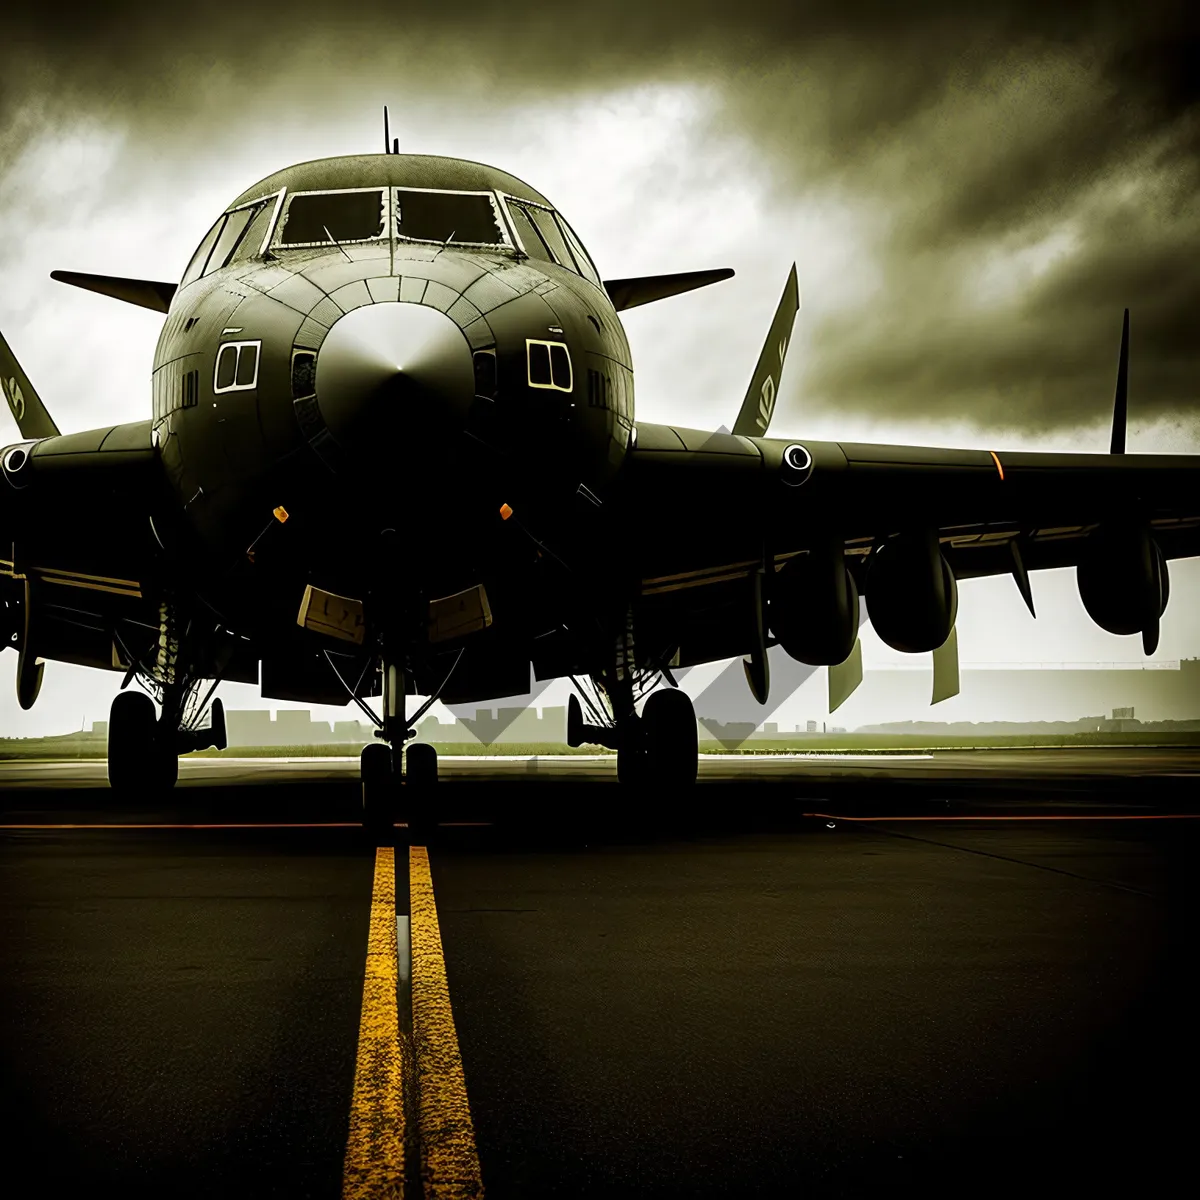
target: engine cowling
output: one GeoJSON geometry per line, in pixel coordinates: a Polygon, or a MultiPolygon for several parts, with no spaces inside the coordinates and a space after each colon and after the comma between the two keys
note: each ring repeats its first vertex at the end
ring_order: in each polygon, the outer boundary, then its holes
{"type": "Polygon", "coordinates": [[[940,548],[935,530],[901,533],[886,541],[870,556],[865,583],[870,621],[877,634],[891,648],[908,653],[920,653],[935,650],[946,642],[954,626],[957,614],[958,594],[956,579],[940,548]]]}
{"type": "Polygon", "coordinates": [[[1124,524],[1098,527],[1089,537],[1084,553],[1077,567],[1077,582],[1082,603],[1092,620],[1102,629],[1116,635],[1136,634],[1155,627],[1165,610],[1169,597],[1169,571],[1161,550],[1144,525],[1124,524]]]}
{"type": "Polygon", "coordinates": [[[788,560],[774,576],[769,604],[770,627],[777,641],[792,659],[814,666],[840,664],[850,655],[857,637],[860,619],[860,605],[857,584],[846,566],[843,545],[838,541],[788,560]]]}

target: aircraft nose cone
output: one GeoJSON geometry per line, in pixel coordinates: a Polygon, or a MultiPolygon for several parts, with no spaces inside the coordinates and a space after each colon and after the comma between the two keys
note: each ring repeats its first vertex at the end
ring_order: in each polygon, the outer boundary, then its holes
{"type": "Polygon", "coordinates": [[[446,432],[465,417],[474,391],[474,374],[470,349],[456,322],[437,309],[412,303],[386,302],[357,308],[335,322],[319,351],[316,366],[316,396],[323,419],[332,436],[347,447],[371,447],[381,450],[394,449],[393,436],[405,434],[419,435],[446,432]]]}

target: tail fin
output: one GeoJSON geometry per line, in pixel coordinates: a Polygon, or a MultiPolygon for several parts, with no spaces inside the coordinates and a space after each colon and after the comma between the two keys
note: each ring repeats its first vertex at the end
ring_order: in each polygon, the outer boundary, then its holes
{"type": "Polygon", "coordinates": [[[59,430],[4,338],[0,333],[0,387],[16,421],[22,437],[29,439],[39,439],[59,435],[59,430]]]}
{"type": "Polygon", "coordinates": [[[781,299],[732,432],[744,436],[765,436],[774,410],[778,386],[794,321],[800,307],[800,300],[795,263],[793,264],[781,299]]]}

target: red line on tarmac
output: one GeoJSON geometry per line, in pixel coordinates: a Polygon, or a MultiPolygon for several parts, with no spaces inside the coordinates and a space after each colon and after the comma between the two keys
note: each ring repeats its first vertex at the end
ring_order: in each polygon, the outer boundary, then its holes
{"type": "Polygon", "coordinates": [[[241,822],[241,823],[100,823],[74,824],[70,823],[20,824],[0,824],[0,831],[79,830],[185,830],[268,829],[298,829],[361,828],[361,822],[300,823],[265,823],[241,822]]]}
{"type": "Polygon", "coordinates": [[[888,823],[969,821],[976,822],[1099,821],[1175,820],[1200,819],[1200,814],[1132,814],[1110,815],[1004,815],[982,816],[897,816],[855,817],[824,813],[809,812],[801,815],[805,817],[861,823],[884,822],[888,823]]]}

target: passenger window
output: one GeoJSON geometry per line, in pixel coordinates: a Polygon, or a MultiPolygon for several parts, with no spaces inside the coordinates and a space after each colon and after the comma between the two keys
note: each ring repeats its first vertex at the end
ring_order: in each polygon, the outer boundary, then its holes
{"type": "Polygon", "coordinates": [[[569,354],[566,346],[561,344],[555,344],[550,347],[551,370],[553,386],[558,389],[568,391],[572,390],[572,369],[569,354]]]}
{"type": "Polygon", "coordinates": [[[256,388],[261,341],[225,342],[219,350],[214,370],[214,393],[250,390],[256,388]]]}
{"type": "Polygon", "coordinates": [[[564,343],[527,339],[528,384],[532,387],[570,392],[573,388],[573,371],[568,348],[564,343]]]}
{"type": "Polygon", "coordinates": [[[538,232],[526,210],[520,206],[510,201],[508,208],[515,230],[529,257],[542,261],[553,262],[553,256],[538,232]]]}
{"type": "Polygon", "coordinates": [[[200,244],[188,265],[181,280],[180,289],[187,286],[201,276],[213,245],[219,236],[227,219],[223,214],[206,235],[200,244]]]}
{"type": "Polygon", "coordinates": [[[528,342],[528,383],[534,387],[552,387],[552,382],[549,348],[547,343],[528,342]]]}
{"type": "Polygon", "coordinates": [[[238,355],[235,382],[238,387],[249,387],[254,385],[257,377],[258,355],[258,347],[254,345],[248,345],[241,348],[238,355]]]}
{"type": "Polygon", "coordinates": [[[214,390],[221,391],[230,388],[234,382],[237,360],[237,348],[232,345],[226,345],[219,351],[215,375],[214,390]]]}

